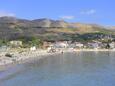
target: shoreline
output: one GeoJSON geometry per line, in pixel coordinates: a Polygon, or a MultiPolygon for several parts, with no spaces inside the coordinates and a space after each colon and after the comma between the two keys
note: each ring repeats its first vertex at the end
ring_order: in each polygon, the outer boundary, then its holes
{"type": "MultiPolygon", "coordinates": [[[[7,57],[4,55],[8,52],[3,52],[3,54],[1,55],[0,53],[0,72],[1,71],[8,68],[13,66],[14,65],[25,63],[29,61],[34,59],[38,59],[38,60],[44,57],[46,57],[52,55],[61,54],[61,52],[48,53],[47,50],[40,49],[40,50],[31,51],[27,51],[20,54],[19,52],[15,52],[13,53],[13,57],[12,58],[8,57],[7,57]],[[1,56],[2,56],[3,56],[2,58],[1,56]]],[[[65,50],[64,52],[66,52],[65,50]]]]}
{"type": "Polygon", "coordinates": [[[102,52],[107,51],[115,51],[115,49],[77,49],[74,51],[104,51],[102,52]]]}
{"type": "Polygon", "coordinates": [[[31,59],[36,59],[34,58],[40,59],[44,57],[52,55],[61,54],[68,52],[91,52],[89,51],[96,52],[104,52],[108,51],[113,52],[115,51],[115,49],[63,49],[63,50],[52,53],[48,53],[47,50],[39,49],[34,51],[28,51],[30,50],[26,51],[25,51],[21,53],[17,52],[13,52],[13,57],[12,58],[8,57],[5,56],[6,53],[8,53],[8,52],[4,52],[0,53],[0,71],[8,68],[13,66],[13,65],[25,63],[31,59]]]}

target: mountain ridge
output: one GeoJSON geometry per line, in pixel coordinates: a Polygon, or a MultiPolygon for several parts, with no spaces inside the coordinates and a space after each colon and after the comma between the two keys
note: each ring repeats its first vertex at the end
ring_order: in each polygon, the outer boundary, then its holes
{"type": "Polygon", "coordinates": [[[70,23],[63,20],[54,20],[46,18],[30,20],[25,19],[21,19],[14,17],[0,17],[0,38],[3,39],[14,39],[24,36],[33,36],[40,37],[40,38],[45,40],[48,39],[52,38],[56,40],[57,39],[61,39],[65,37],[64,34],[68,35],[77,34],[83,34],[92,33],[96,33],[100,32],[98,33],[110,34],[115,35],[115,31],[114,31],[110,29],[109,31],[109,28],[106,28],[102,26],[94,24],[77,23],[70,23]]]}

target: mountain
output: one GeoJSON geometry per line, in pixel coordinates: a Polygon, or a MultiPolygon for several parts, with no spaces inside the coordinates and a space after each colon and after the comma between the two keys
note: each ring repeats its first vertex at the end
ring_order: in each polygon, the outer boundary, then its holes
{"type": "Polygon", "coordinates": [[[69,23],[65,21],[61,20],[53,20],[45,18],[41,19],[30,20],[24,19],[20,19],[13,17],[0,17],[0,39],[10,40],[17,39],[21,37],[26,37],[35,36],[41,38],[43,40],[64,40],[68,39],[68,40],[72,38],[73,35],[78,36],[78,35],[82,35],[90,33],[99,33],[115,35],[115,31],[110,31],[112,30],[107,29],[104,27],[99,25],[93,24],[76,23],[69,23]]]}

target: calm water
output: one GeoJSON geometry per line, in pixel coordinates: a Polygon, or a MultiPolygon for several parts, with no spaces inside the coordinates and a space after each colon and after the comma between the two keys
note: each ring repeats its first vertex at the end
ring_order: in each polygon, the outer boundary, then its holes
{"type": "Polygon", "coordinates": [[[80,53],[66,53],[62,55],[51,56],[47,58],[44,58],[40,60],[34,60],[25,64],[19,65],[18,65],[15,67],[3,72],[0,72],[0,86],[115,86],[115,52],[82,52],[80,53]]]}

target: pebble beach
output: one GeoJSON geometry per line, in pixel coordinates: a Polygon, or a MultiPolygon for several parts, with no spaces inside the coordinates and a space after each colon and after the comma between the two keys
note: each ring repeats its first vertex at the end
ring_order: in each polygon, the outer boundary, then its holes
{"type": "Polygon", "coordinates": [[[33,58],[38,58],[39,59],[43,57],[41,56],[45,56],[59,54],[63,51],[64,52],[78,52],[83,51],[83,52],[87,51],[85,52],[90,51],[97,51],[95,52],[100,51],[98,52],[102,51],[100,52],[107,51],[114,52],[115,50],[115,49],[73,49],[75,50],[71,49],[63,49],[63,50],[52,53],[48,53],[47,50],[39,49],[38,49],[34,51],[27,50],[25,51],[14,51],[0,52],[0,69],[5,67],[6,66],[10,64],[14,64],[23,62],[27,62],[25,61],[33,58]],[[13,56],[11,57],[7,57],[6,54],[9,53],[13,56]]]}

